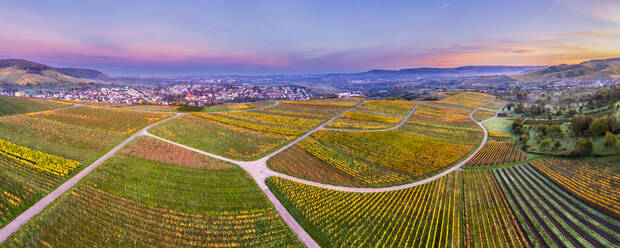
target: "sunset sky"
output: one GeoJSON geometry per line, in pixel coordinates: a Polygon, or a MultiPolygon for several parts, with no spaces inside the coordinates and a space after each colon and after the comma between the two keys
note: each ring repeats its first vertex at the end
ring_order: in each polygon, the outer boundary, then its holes
{"type": "Polygon", "coordinates": [[[56,66],[92,68],[114,75],[213,75],[236,74],[256,75],[273,74],[349,72],[365,71],[371,69],[395,69],[417,67],[449,67],[465,65],[549,65],[561,63],[575,63],[590,59],[620,57],[620,1],[536,0],[504,1],[215,1],[124,1],[0,1],[0,58],[21,58],[56,66]]]}

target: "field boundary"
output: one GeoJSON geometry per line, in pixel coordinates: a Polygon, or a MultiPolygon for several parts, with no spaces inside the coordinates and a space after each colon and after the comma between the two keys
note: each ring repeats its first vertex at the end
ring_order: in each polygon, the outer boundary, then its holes
{"type": "Polygon", "coordinates": [[[54,190],[42,198],[6,225],[0,230],[0,244],[10,237],[10,235],[17,231],[22,226],[39,213],[46,207],[85,177],[97,167],[104,162],[131,141],[137,137],[141,136],[150,128],[185,114],[175,113],[175,115],[153,123],[147,126],[135,133],[113,148],[101,157],[59,186],[54,190]]]}

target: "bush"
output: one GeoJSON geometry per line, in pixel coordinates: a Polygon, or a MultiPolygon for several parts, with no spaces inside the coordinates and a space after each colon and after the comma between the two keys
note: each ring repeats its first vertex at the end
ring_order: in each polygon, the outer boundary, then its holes
{"type": "Polygon", "coordinates": [[[615,137],[611,132],[607,131],[605,134],[605,146],[611,146],[615,145],[616,141],[616,139],[615,137]]]}
{"type": "Polygon", "coordinates": [[[576,144],[575,143],[575,148],[573,152],[574,155],[577,156],[582,156],[589,155],[592,151],[594,146],[591,138],[587,139],[587,140],[583,138],[579,138],[576,144]]]}

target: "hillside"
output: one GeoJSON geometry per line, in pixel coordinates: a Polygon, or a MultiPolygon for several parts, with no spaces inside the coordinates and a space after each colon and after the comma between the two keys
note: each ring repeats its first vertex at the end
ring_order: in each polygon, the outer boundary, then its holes
{"type": "Polygon", "coordinates": [[[521,81],[541,82],[542,81],[555,81],[567,79],[572,80],[584,80],[607,79],[615,79],[620,78],[620,58],[609,58],[611,59],[596,60],[592,60],[572,65],[562,64],[548,67],[541,70],[520,75],[513,77],[521,81]]]}
{"type": "Polygon", "coordinates": [[[57,68],[25,60],[15,59],[6,59],[4,60],[0,60],[0,83],[7,84],[14,84],[18,85],[52,83],[62,82],[69,83],[88,83],[95,82],[108,78],[106,75],[98,71],[85,69],[67,68],[57,68]]]}

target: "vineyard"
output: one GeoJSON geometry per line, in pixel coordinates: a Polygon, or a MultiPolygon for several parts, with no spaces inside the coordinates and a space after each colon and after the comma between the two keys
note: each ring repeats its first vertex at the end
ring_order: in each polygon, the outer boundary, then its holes
{"type": "Polygon", "coordinates": [[[483,104],[492,100],[496,97],[488,94],[475,92],[461,92],[455,95],[445,98],[437,102],[440,103],[461,106],[469,109],[473,109],[477,108],[483,104]]]}
{"type": "Polygon", "coordinates": [[[520,161],[525,160],[527,157],[526,153],[519,148],[516,143],[512,142],[506,142],[488,141],[483,147],[480,151],[465,164],[466,167],[481,166],[485,166],[501,164],[520,161]]]}
{"type": "MultiPolygon", "coordinates": [[[[197,246],[222,247],[269,247],[302,246],[251,178],[242,170],[233,166],[226,169],[211,170],[165,164],[124,155],[116,155],[101,166],[67,194],[56,201],[40,215],[36,217],[5,243],[6,247],[34,247],[38,246],[71,247],[79,246],[100,247],[152,246],[160,247],[197,246]]],[[[143,154],[140,157],[149,157],[153,155],[143,154]]]]}
{"type": "Polygon", "coordinates": [[[474,118],[478,121],[483,121],[490,118],[495,116],[496,113],[494,111],[490,111],[481,109],[474,112],[474,118]]]}
{"type": "Polygon", "coordinates": [[[564,188],[575,194],[579,197],[615,214],[620,214],[620,167],[618,167],[618,160],[604,161],[606,160],[586,160],[578,161],[555,159],[542,159],[531,162],[531,165],[564,188]]]}
{"type": "Polygon", "coordinates": [[[495,100],[494,100],[485,105],[484,108],[496,111],[499,111],[505,104],[506,103],[501,101],[495,100]]]}
{"type": "Polygon", "coordinates": [[[411,110],[415,106],[416,102],[404,101],[392,101],[370,100],[363,104],[353,111],[346,113],[336,120],[328,124],[327,127],[333,128],[356,129],[381,129],[390,127],[395,125],[403,119],[411,110]]]}
{"type": "Polygon", "coordinates": [[[254,110],[254,112],[258,112],[274,114],[288,116],[299,117],[320,118],[327,119],[332,117],[348,109],[350,107],[346,107],[323,105],[297,104],[291,103],[286,103],[280,102],[279,104],[271,108],[254,110]]]}
{"type": "Polygon", "coordinates": [[[459,127],[475,129],[479,129],[478,125],[470,118],[470,110],[456,107],[446,106],[434,103],[422,103],[416,110],[411,118],[407,122],[407,123],[423,125],[431,125],[441,127],[459,127]]]}
{"type": "MultiPolygon", "coordinates": [[[[299,178],[328,184],[347,186],[361,186],[365,184],[357,179],[340,170],[335,166],[331,166],[326,162],[315,157],[298,145],[295,145],[290,148],[275,156],[268,161],[269,168],[275,171],[279,172],[299,178]]],[[[311,146],[313,144],[308,144],[308,141],[303,141],[301,142],[307,146],[311,146]]],[[[338,164],[336,161],[330,161],[334,164],[338,164]]]]}
{"type": "Polygon", "coordinates": [[[335,98],[331,99],[312,99],[301,101],[283,101],[283,103],[293,104],[310,105],[320,106],[341,107],[346,107],[348,108],[353,107],[358,104],[362,101],[362,99],[350,98],[335,98]]]}
{"type": "Polygon", "coordinates": [[[535,246],[552,247],[617,247],[620,241],[620,234],[616,231],[620,229],[620,221],[606,215],[586,205],[561,189],[542,175],[528,164],[493,171],[500,184],[509,203],[527,235],[535,246]]]}
{"type": "Polygon", "coordinates": [[[199,113],[196,113],[195,115],[232,125],[257,130],[278,133],[289,135],[298,135],[308,131],[324,121],[321,119],[311,118],[264,113],[248,111],[238,111],[236,112],[228,112],[216,113],[208,115],[199,113]]]}
{"type": "Polygon", "coordinates": [[[261,131],[230,125],[193,115],[185,115],[157,126],[148,131],[152,134],[177,142],[202,150],[223,156],[244,160],[250,160],[261,156],[290,140],[294,137],[282,134],[261,131]]]}
{"type": "Polygon", "coordinates": [[[363,247],[371,245],[381,247],[529,247],[526,237],[517,223],[492,173],[487,172],[459,172],[451,173],[437,180],[415,187],[401,190],[378,193],[356,193],[328,190],[302,184],[275,177],[267,178],[267,184],[300,223],[320,245],[336,247],[363,247]]]}
{"type": "Polygon", "coordinates": [[[11,97],[0,96],[0,116],[4,116],[20,114],[50,110],[71,106],[71,104],[67,103],[59,102],[51,100],[29,98],[25,98],[11,97]]]}
{"type": "Polygon", "coordinates": [[[204,110],[206,112],[222,112],[231,111],[246,110],[260,108],[272,105],[274,104],[274,102],[268,101],[260,101],[260,102],[238,103],[220,104],[206,107],[204,110]]]}
{"type": "Polygon", "coordinates": [[[45,194],[50,192],[60,183],[66,179],[66,175],[79,166],[79,162],[52,155],[47,154],[21,146],[13,144],[0,139],[0,227],[6,224],[26,209],[45,194]]]}
{"type": "Polygon", "coordinates": [[[465,241],[464,218],[458,209],[462,208],[462,193],[460,185],[463,177],[460,173],[452,173],[447,176],[422,186],[402,190],[379,193],[353,193],[328,190],[297,183],[276,177],[267,178],[267,182],[274,193],[300,223],[321,246],[347,247],[361,247],[370,246],[393,247],[417,247],[421,246],[442,247],[462,247],[465,241]]]}
{"type": "Polygon", "coordinates": [[[519,226],[500,188],[491,171],[487,170],[483,171],[477,170],[463,173],[464,181],[463,185],[465,202],[464,208],[467,243],[467,247],[528,247],[530,246],[525,235],[519,226]]]}
{"type": "Polygon", "coordinates": [[[134,111],[97,107],[77,107],[69,109],[50,112],[40,112],[35,114],[17,115],[0,118],[0,135],[4,140],[46,153],[86,163],[92,161],[123,138],[145,126],[167,116],[161,113],[134,111]]]}

